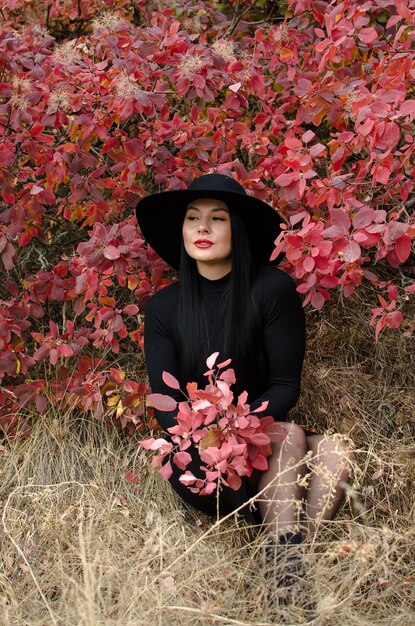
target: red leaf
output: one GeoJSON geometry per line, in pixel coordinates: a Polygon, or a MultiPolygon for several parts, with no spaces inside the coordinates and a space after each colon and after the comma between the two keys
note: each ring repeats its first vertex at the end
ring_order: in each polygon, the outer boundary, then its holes
{"type": "Polygon", "coordinates": [[[349,216],[345,210],[341,209],[332,209],[331,214],[331,223],[335,226],[339,227],[344,232],[349,232],[351,222],[349,216]]]}
{"type": "Polygon", "coordinates": [[[259,447],[264,445],[268,445],[270,442],[270,437],[267,435],[263,433],[255,433],[245,438],[250,442],[248,443],[250,443],[259,447]]]}
{"type": "Polygon", "coordinates": [[[363,228],[369,225],[373,221],[374,217],[374,210],[369,207],[365,207],[358,211],[353,219],[353,225],[355,229],[363,228]]]}
{"type": "Polygon", "coordinates": [[[383,316],[377,321],[375,329],[375,341],[378,342],[380,332],[382,331],[385,326],[385,317],[383,316]]]}
{"type": "Polygon", "coordinates": [[[173,461],[177,467],[178,467],[183,470],[185,470],[187,466],[192,460],[192,458],[190,454],[186,452],[182,451],[178,452],[173,455],[173,461]]]}
{"type": "Polygon", "coordinates": [[[411,239],[405,235],[397,239],[395,246],[396,253],[401,263],[404,263],[408,258],[411,252],[411,239]]]}
{"type": "Polygon", "coordinates": [[[73,356],[74,353],[72,347],[67,344],[62,344],[59,349],[60,354],[66,357],[70,357],[73,356]]]}
{"type": "Polygon", "coordinates": [[[304,143],[308,143],[310,141],[315,137],[315,133],[311,130],[307,130],[302,136],[302,140],[304,143]]]}
{"type": "Polygon", "coordinates": [[[258,454],[251,462],[254,468],[262,471],[266,471],[268,468],[268,462],[265,456],[261,454],[258,454]]]}
{"type": "Polygon", "coordinates": [[[411,116],[411,119],[414,119],[415,115],[415,100],[405,100],[401,105],[399,111],[400,115],[405,116],[411,116]]]}
{"type": "Polygon", "coordinates": [[[36,195],[44,191],[43,187],[41,187],[37,185],[33,185],[33,186],[30,191],[31,195],[36,195]]]}
{"type": "Polygon", "coordinates": [[[229,89],[235,93],[237,93],[238,92],[242,85],[240,82],[238,82],[229,86],[229,89]]]}
{"type": "Polygon", "coordinates": [[[399,22],[401,21],[402,17],[398,15],[392,15],[388,20],[386,24],[386,29],[392,28],[394,26],[399,22]]]}
{"type": "Polygon", "coordinates": [[[279,176],[275,179],[275,183],[283,187],[289,186],[295,179],[296,181],[296,176],[292,173],[284,173],[279,176]]]}
{"type": "Polygon", "coordinates": [[[399,15],[403,17],[404,19],[408,20],[409,23],[412,24],[414,20],[414,15],[412,11],[410,11],[410,10],[403,0],[395,0],[395,5],[397,9],[399,15]]]}
{"type": "Polygon", "coordinates": [[[179,390],[180,388],[180,384],[178,380],[172,375],[169,373],[165,371],[163,371],[162,376],[162,378],[165,384],[170,388],[179,390]]]}
{"type": "Polygon", "coordinates": [[[365,122],[358,126],[357,129],[358,133],[363,136],[368,136],[372,131],[374,124],[374,120],[369,118],[365,120],[365,122]]]}
{"type": "Polygon", "coordinates": [[[401,311],[396,311],[388,313],[387,313],[385,317],[385,325],[390,328],[399,328],[401,325],[403,321],[403,315],[401,311]]]}
{"type": "Polygon", "coordinates": [[[195,483],[197,479],[190,471],[186,471],[184,474],[179,477],[179,481],[186,486],[191,485],[195,483]]]}
{"type": "Polygon", "coordinates": [[[373,169],[373,180],[382,184],[385,185],[388,181],[392,172],[390,168],[377,164],[373,169]]]}
{"type": "Polygon", "coordinates": [[[125,473],[124,477],[127,481],[133,484],[138,484],[140,480],[140,477],[136,474],[130,470],[129,470],[125,473]]]}
{"type": "Polygon", "coordinates": [[[172,445],[171,443],[167,441],[163,438],[150,438],[146,440],[144,440],[139,442],[142,447],[149,450],[155,451],[160,449],[165,446],[166,446],[171,449],[172,445]]]}
{"type": "Polygon", "coordinates": [[[6,192],[6,190],[2,189],[1,192],[1,194],[5,202],[9,204],[14,204],[15,202],[15,195],[11,192],[6,192]]]}
{"type": "Polygon", "coordinates": [[[110,245],[105,247],[103,253],[106,258],[112,260],[118,259],[121,255],[119,249],[114,246],[110,245]]]}
{"type": "Polygon", "coordinates": [[[229,385],[232,385],[236,383],[236,378],[235,374],[234,369],[230,368],[222,372],[222,373],[219,378],[225,382],[229,385]]]}
{"type": "Polygon", "coordinates": [[[200,496],[209,495],[215,491],[217,487],[217,484],[214,482],[208,482],[204,488],[200,491],[200,496]]]}
{"type": "Polygon", "coordinates": [[[159,410],[164,411],[171,411],[177,408],[177,401],[170,397],[170,396],[158,393],[157,393],[147,395],[147,401],[149,405],[159,410]]]}
{"type": "MultiPolygon", "coordinates": [[[[192,409],[195,411],[199,411],[203,410],[212,406],[212,402],[206,399],[199,399],[201,400],[197,400],[192,403],[192,409]]],[[[214,400],[214,398],[211,399],[214,400]]]]}
{"type": "Polygon", "coordinates": [[[236,474],[231,474],[227,477],[227,481],[226,481],[231,489],[237,491],[241,487],[242,481],[241,477],[236,474]]]}
{"type": "MultiPolygon", "coordinates": [[[[267,407],[269,403],[269,401],[263,401],[259,407],[252,411],[254,413],[260,412],[266,410],[267,407]]],[[[238,400],[239,402],[239,399],[238,400]]]]}
{"type": "Polygon", "coordinates": [[[139,308],[137,305],[133,304],[130,304],[125,307],[124,306],[123,313],[125,313],[127,315],[135,315],[139,312],[139,308]]]}
{"type": "Polygon", "coordinates": [[[306,258],[305,256],[303,263],[303,267],[306,272],[312,272],[315,266],[315,262],[313,258],[309,256],[307,256],[306,258]]]}
{"type": "Polygon", "coordinates": [[[215,447],[209,447],[204,450],[200,450],[200,456],[203,462],[210,466],[214,466],[221,461],[221,454],[219,449],[215,447]]]}
{"type": "Polygon", "coordinates": [[[56,364],[59,354],[58,350],[55,348],[51,348],[49,355],[51,365],[56,365],[56,364]]]}
{"type": "Polygon", "coordinates": [[[359,245],[355,242],[349,242],[346,246],[343,251],[343,255],[344,261],[348,263],[352,263],[356,261],[361,255],[361,249],[359,245]]]}
{"type": "Polygon", "coordinates": [[[172,467],[170,461],[169,461],[163,465],[160,469],[159,472],[162,477],[168,481],[173,473],[172,467]]]}
{"type": "Polygon", "coordinates": [[[311,299],[311,303],[313,307],[317,310],[321,310],[324,304],[325,300],[325,299],[322,293],[318,291],[314,291],[314,293],[312,293],[311,299]]]}
{"type": "Polygon", "coordinates": [[[218,364],[217,367],[219,369],[223,369],[221,368],[225,367],[231,363],[232,359],[228,359],[218,364]]]}
{"type": "MultiPolygon", "coordinates": [[[[287,147],[294,150],[300,149],[304,146],[302,146],[302,142],[299,138],[295,137],[287,137],[284,142],[287,147]]],[[[311,132],[313,131],[309,131],[307,132],[311,132]]]]}
{"type": "Polygon", "coordinates": [[[322,155],[326,150],[326,147],[322,144],[321,143],[317,143],[310,147],[310,154],[314,159],[314,157],[322,155]]]}
{"type": "Polygon", "coordinates": [[[364,28],[359,31],[358,34],[359,39],[364,43],[368,44],[372,44],[377,38],[378,34],[375,28],[371,27],[367,28],[364,28]]]}
{"type": "Polygon", "coordinates": [[[206,364],[209,370],[212,369],[216,361],[218,356],[219,356],[219,352],[215,352],[208,357],[206,361],[206,364]]]}
{"type": "Polygon", "coordinates": [[[398,299],[399,295],[398,287],[395,285],[393,284],[388,287],[388,296],[390,300],[394,300],[396,301],[398,299]]]}
{"type": "Polygon", "coordinates": [[[42,414],[46,410],[47,406],[47,400],[45,396],[41,394],[42,395],[37,395],[35,398],[35,402],[37,410],[42,414]]]}

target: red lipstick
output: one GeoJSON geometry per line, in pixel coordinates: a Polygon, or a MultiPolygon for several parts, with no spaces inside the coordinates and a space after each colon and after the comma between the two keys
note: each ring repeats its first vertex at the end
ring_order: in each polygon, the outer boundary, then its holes
{"type": "Polygon", "coordinates": [[[198,239],[200,240],[196,240],[194,243],[195,246],[201,248],[208,248],[214,244],[209,240],[205,239],[198,239]]]}

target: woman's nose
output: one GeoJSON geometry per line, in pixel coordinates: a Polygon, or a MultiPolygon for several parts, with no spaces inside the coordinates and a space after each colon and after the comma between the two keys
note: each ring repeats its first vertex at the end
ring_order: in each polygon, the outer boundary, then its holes
{"type": "Polygon", "coordinates": [[[202,221],[199,225],[198,230],[200,232],[204,232],[208,231],[208,227],[207,223],[203,222],[202,221]]]}

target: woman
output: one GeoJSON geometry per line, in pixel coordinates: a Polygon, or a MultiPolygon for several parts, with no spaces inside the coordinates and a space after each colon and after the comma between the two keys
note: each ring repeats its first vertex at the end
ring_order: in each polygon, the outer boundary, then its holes
{"type": "MultiPolygon", "coordinates": [[[[184,400],[180,392],[173,393],[162,381],[163,369],[178,378],[183,389],[188,381],[197,381],[200,387],[205,385],[206,357],[218,350],[221,361],[231,357],[237,380],[235,394],[247,389],[252,410],[267,399],[268,405],[261,415],[273,415],[277,428],[283,426],[288,434],[282,443],[273,443],[268,470],[245,480],[237,492],[224,487],[219,496],[220,514],[227,514],[239,507],[257,492],[262,491],[257,510],[241,509],[247,520],[253,523],[261,522],[268,533],[280,544],[295,544],[301,541],[300,529],[313,529],[317,521],[332,518],[342,501],[343,491],[339,485],[348,478],[348,453],[340,438],[309,434],[296,424],[285,422],[287,414],[298,399],[305,343],[305,328],[303,310],[293,282],[286,273],[267,264],[283,220],[269,205],[248,195],[240,184],[230,177],[218,174],[207,174],[199,177],[185,190],[157,193],[144,198],[137,204],[137,219],[144,236],[156,252],[172,267],[180,269],[180,280],[155,294],[148,304],[145,319],[145,354],[152,391],[172,395],[179,401],[184,400]]],[[[175,467],[170,482],[183,499],[197,509],[213,515],[217,514],[217,495],[198,496],[178,481],[180,471],[175,467]]],[[[155,410],[155,416],[163,430],[173,425],[175,412],[168,413],[155,410]]],[[[188,468],[195,476],[202,476],[199,467],[201,462],[196,449],[191,449],[193,461],[188,468]]]]}

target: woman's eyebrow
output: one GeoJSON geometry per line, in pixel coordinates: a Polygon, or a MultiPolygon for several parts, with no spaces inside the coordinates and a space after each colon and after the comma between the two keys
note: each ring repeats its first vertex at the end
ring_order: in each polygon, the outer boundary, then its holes
{"type": "MultiPolygon", "coordinates": [[[[225,211],[225,212],[229,213],[229,210],[225,207],[217,207],[210,210],[213,212],[225,211]]],[[[200,209],[197,207],[191,205],[187,207],[187,210],[192,210],[200,212],[200,209]]]]}

